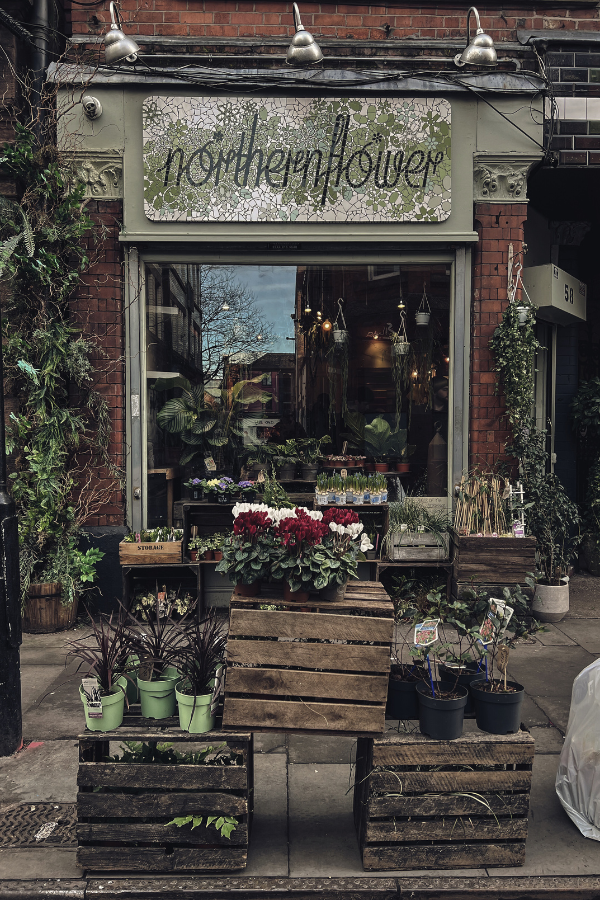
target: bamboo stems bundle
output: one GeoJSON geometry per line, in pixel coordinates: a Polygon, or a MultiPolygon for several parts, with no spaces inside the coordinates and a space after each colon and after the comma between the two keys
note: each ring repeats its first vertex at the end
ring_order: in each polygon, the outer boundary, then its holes
{"type": "Polygon", "coordinates": [[[499,476],[488,473],[472,473],[461,478],[459,493],[455,514],[455,529],[462,534],[505,534],[507,528],[503,500],[504,486],[503,481],[499,476]]]}

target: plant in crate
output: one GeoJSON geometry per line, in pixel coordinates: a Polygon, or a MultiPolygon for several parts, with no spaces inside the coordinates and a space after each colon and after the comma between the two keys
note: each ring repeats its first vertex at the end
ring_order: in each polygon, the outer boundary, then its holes
{"type": "Polygon", "coordinates": [[[176,697],[178,702],[180,727],[191,733],[204,733],[214,728],[214,716],[211,707],[215,678],[220,677],[225,657],[226,633],[215,613],[213,611],[201,622],[194,620],[182,626],[183,639],[176,654],[175,661],[181,679],[176,686],[176,697]]]}
{"type": "Polygon", "coordinates": [[[292,514],[279,521],[274,531],[275,545],[273,556],[272,576],[276,580],[282,580],[285,584],[284,593],[287,598],[306,600],[311,590],[327,586],[329,581],[330,563],[325,554],[321,554],[321,562],[317,557],[318,547],[329,530],[328,525],[311,516],[303,509],[297,507],[292,514]]]}
{"type": "Polygon", "coordinates": [[[320,545],[315,550],[314,559],[319,565],[319,574],[315,581],[315,587],[321,586],[321,596],[325,599],[343,599],[349,579],[358,579],[357,563],[366,559],[364,553],[374,547],[364,530],[357,513],[347,509],[328,509],[323,515],[322,523],[328,526],[329,531],[323,538],[320,545]],[[322,585],[323,579],[327,579],[326,584],[322,585]]]}
{"type": "Polygon", "coordinates": [[[239,504],[233,509],[234,523],[232,534],[222,544],[223,557],[215,570],[228,576],[238,594],[252,596],[258,593],[260,580],[269,577],[273,552],[273,539],[270,530],[273,522],[265,510],[251,509],[251,504],[239,504]]]}
{"type": "Polygon", "coordinates": [[[413,558],[441,559],[447,556],[449,541],[448,533],[449,521],[447,514],[429,511],[414,498],[408,497],[402,502],[389,504],[389,526],[382,543],[384,552],[392,559],[413,558]]]}
{"type": "Polygon", "coordinates": [[[131,646],[130,635],[123,616],[119,616],[114,623],[112,613],[109,619],[101,617],[97,623],[90,615],[92,633],[84,638],[68,641],[67,661],[70,657],[81,660],[75,674],[85,668],[84,677],[96,679],[101,706],[100,716],[96,716],[92,702],[97,699],[85,691],[83,685],[79,689],[81,699],[84,705],[87,726],[90,730],[111,731],[122,723],[126,688],[132,667],[130,662],[131,646]]]}

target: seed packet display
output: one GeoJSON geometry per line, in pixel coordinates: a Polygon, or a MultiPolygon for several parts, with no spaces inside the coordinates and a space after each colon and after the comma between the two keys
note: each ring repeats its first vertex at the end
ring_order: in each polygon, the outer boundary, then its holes
{"type": "Polygon", "coordinates": [[[82,678],[82,685],[86,701],[87,709],[89,718],[101,718],[103,714],[101,699],[99,694],[97,681],[93,678],[82,678]]]}
{"type": "Polygon", "coordinates": [[[415,625],[414,644],[417,647],[426,647],[435,643],[438,639],[438,627],[440,619],[431,619],[415,625]]]}
{"type": "Polygon", "coordinates": [[[487,612],[483,622],[480,627],[480,642],[485,646],[492,642],[497,634],[499,636],[504,633],[511,619],[514,609],[508,606],[505,601],[495,598],[490,598],[487,612]]]}

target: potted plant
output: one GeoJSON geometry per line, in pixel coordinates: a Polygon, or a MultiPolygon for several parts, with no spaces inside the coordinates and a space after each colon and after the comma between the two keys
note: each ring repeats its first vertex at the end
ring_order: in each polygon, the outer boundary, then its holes
{"type": "Polygon", "coordinates": [[[203,500],[203,490],[206,483],[205,479],[201,479],[196,477],[184,482],[184,487],[189,490],[193,500],[203,500]]]}
{"type": "Polygon", "coordinates": [[[257,491],[255,482],[250,480],[243,480],[237,483],[237,487],[242,500],[243,502],[253,503],[256,498],[257,491]]]}
{"type": "Polygon", "coordinates": [[[290,600],[307,601],[311,591],[328,585],[330,563],[323,553],[321,558],[317,556],[322,539],[329,531],[328,525],[317,519],[322,515],[316,512],[313,517],[303,508],[296,508],[293,514],[279,521],[274,531],[275,543],[273,555],[272,573],[273,579],[284,581],[284,598],[290,600]]]}
{"type": "Polygon", "coordinates": [[[234,585],[235,592],[243,596],[254,596],[258,593],[261,579],[269,576],[271,568],[272,536],[269,531],[273,521],[265,511],[252,510],[249,504],[238,504],[234,509],[234,519],[233,532],[223,543],[222,548],[223,558],[216,567],[216,571],[227,575],[234,585]]]}
{"type": "Polygon", "coordinates": [[[197,561],[200,556],[205,559],[212,559],[212,550],[208,550],[206,546],[206,536],[197,536],[190,539],[188,543],[188,551],[191,561],[197,561]],[[208,556],[204,555],[207,553],[211,554],[208,556]]]}
{"type": "Polygon", "coordinates": [[[277,470],[277,477],[279,481],[294,481],[296,466],[299,461],[299,449],[296,440],[290,439],[276,446],[276,452],[274,458],[277,470]]]}
{"type": "Polygon", "coordinates": [[[180,728],[191,733],[204,733],[212,730],[214,726],[214,715],[211,709],[215,679],[222,668],[224,662],[226,642],[226,632],[213,611],[201,623],[195,620],[187,624],[182,630],[184,637],[176,654],[176,663],[181,679],[176,686],[176,696],[178,704],[180,728]]]}
{"type": "Polygon", "coordinates": [[[302,438],[297,440],[298,454],[302,468],[302,479],[306,481],[315,481],[317,477],[318,463],[322,456],[323,445],[331,443],[331,438],[328,434],[320,438],[302,438]]]}
{"type": "Polygon", "coordinates": [[[429,325],[431,310],[429,302],[426,293],[426,286],[424,283],[423,289],[423,293],[419,308],[415,315],[415,319],[417,326],[425,326],[429,325]]]}
{"type": "Polygon", "coordinates": [[[427,674],[420,659],[414,657],[413,648],[406,636],[412,633],[419,614],[415,605],[417,581],[400,574],[394,581],[392,596],[394,607],[394,643],[392,648],[390,673],[386,706],[386,718],[401,720],[418,719],[419,709],[416,688],[417,683],[426,679],[427,674]],[[406,651],[409,660],[403,658],[406,651]]]}
{"type": "Polygon", "coordinates": [[[314,555],[315,562],[319,563],[320,571],[314,582],[315,588],[320,588],[321,598],[328,600],[341,600],[345,595],[347,584],[350,579],[358,579],[357,562],[365,559],[364,553],[374,547],[363,530],[363,526],[356,512],[345,509],[328,509],[323,515],[322,524],[329,526],[329,532],[323,538],[314,555]],[[327,583],[322,584],[325,578],[327,583]]]}
{"type": "Polygon", "coordinates": [[[407,497],[403,502],[389,504],[389,526],[382,543],[384,551],[391,560],[439,560],[447,558],[449,550],[449,522],[447,514],[431,512],[418,503],[418,498],[407,497]]]}
{"type": "Polygon", "coordinates": [[[68,641],[67,659],[71,657],[81,660],[77,672],[86,666],[85,677],[96,679],[98,695],[101,705],[100,710],[92,708],[95,699],[80,686],[79,691],[84,708],[87,728],[93,731],[111,731],[122,725],[127,678],[132,669],[130,658],[131,644],[129,635],[123,616],[119,616],[113,625],[113,615],[107,620],[101,617],[97,623],[90,615],[92,626],[92,633],[84,638],[68,641]]]}
{"type": "Polygon", "coordinates": [[[153,613],[143,620],[139,620],[130,611],[129,616],[130,621],[136,628],[129,627],[129,637],[131,649],[139,659],[137,684],[140,694],[142,716],[155,719],[163,719],[172,716],[175,710],[175,685],[179,678],[175,662],[183,640],[181,622],[177,623],[168,615],[161,615],[160,602],[157,598],[153,613]]]}

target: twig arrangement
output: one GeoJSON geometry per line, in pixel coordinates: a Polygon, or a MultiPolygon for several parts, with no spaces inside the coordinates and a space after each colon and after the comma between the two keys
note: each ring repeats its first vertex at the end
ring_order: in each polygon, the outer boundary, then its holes
{"type": "Polygon", "coordinates": [[[503,479],[497,475],[489,473],[472,473],[463,476],[460,483],[454,523],[455,528],[458,533],[464,535],[476,534],[501,535],[507,533],[507,527],[504,497],[506,485],[503,479]]]}

